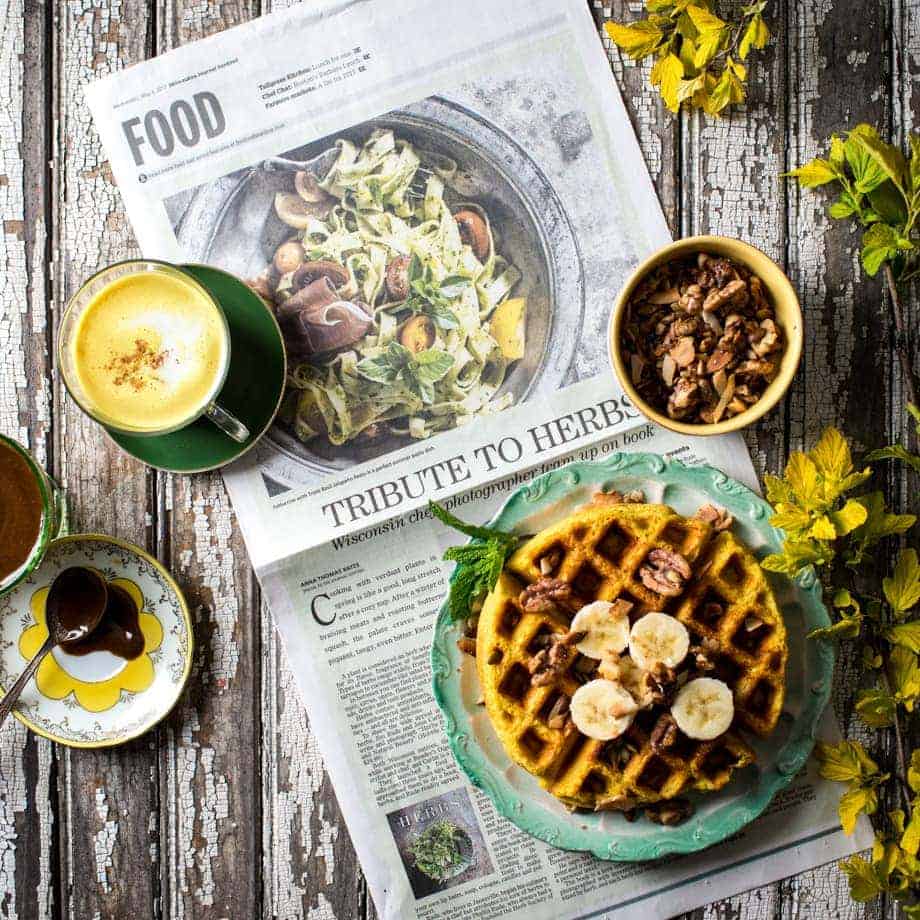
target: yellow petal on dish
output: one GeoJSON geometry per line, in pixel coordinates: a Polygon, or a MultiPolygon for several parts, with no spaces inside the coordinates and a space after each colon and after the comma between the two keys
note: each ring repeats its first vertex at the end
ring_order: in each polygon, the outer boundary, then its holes
{"type": "Polygon", "coordinates": [[[35,679],[38,690],[44,696],[51,699],[63,699],[75,689],[78,682],[64,671],[59,665],[53,655],[49,653],[39,665],[35,679]]]}
{"type": "Polygon", "coordinates": [[[112,708],[120,699],[123,670],[121,674],[111,680],[97,683],[86,683],[78,681],[72,681],[74,692],[78,703],[86,710],[92,712],[100,712],[112,708]]]}
{"type": "Polygon", "coordinates": [[[161,645],[163,637],[163,631],[162,626],[156,616],[147,612],[141,612],[139,618],[139,623],[141,631],[145,639],[145,645],[144,650],[146,654],[156,650],[161,645]]]}
{"type": "Polygon", "coordinates": [[[497,342],[504,357],[510,361],[522,359],[525,352],[526,298],[511,298],[499,304],[493,312],[490,324],[490,331],[492,336],[497,342]]]}
{"type": "Polygon", "coordinates": [[[130,692],[137,693],[147,689],[153,682],[155,674],[153,663],[148,655],[142,654],[141,656],[131,661],[127,665],[111,683],[120,685],[120,687],[130,692]]]}
{"type": "Polygon", "coordinates": [[[27,660],[31,660],[41,647],[47,637],[47,628],[43,625],[33,625],[24,631],[20,636],[18,645],[20,654],[27,660]]]}

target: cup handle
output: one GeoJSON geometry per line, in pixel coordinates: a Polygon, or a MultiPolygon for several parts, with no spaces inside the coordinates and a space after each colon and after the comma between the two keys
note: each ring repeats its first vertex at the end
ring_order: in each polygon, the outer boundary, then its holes
{"type": "Polygon", "coordinates": [[[212,401],[207,408],[205,412],[206,417],[232,439],[240,443],[244,443],[249,439],[250,435],[248,428],[244,425],[233,415],[212,401]]]}

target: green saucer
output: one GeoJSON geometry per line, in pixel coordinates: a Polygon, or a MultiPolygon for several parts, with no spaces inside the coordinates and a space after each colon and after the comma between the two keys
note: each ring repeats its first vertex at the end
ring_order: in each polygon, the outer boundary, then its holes
{"type": "Polygon", "coordinates": [[[236,277],[219,269],[202,265],[189,264],[180,266],[206,288],[220,304],[226,316],[231,336],[231,361],[225,384],[218,397],[218,403],[244,423],[252,435],[244,444],[230,438],[204,417],[184,428],[169,434],[157,436],[128,435],[107,429],[107,433],[123,450],[151,467],[179,473],[193,473],[221,467],[238,458],[255,444],[271,424],[279,408],[284,391],[286,371],[285,351],[282,336],[274,315],[258,295],[236,277]]]}

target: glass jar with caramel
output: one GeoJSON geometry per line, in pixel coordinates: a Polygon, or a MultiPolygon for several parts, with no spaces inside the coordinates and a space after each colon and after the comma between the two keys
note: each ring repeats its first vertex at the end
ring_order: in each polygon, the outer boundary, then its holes
{"type": "Polygon", "coordinates": [[[7,593],[39,564],[50,541],[65,532],[66,518],[66,507],[63,493],[25,449],[13,439],[0,434],[0,595],[7,593]]]}

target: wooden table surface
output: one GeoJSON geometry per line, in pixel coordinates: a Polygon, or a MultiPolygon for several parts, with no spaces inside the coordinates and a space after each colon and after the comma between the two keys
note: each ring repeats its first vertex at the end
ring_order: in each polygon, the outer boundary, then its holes
{"type": "MultiPolygon", "coordinates": [[[[220,475],[176,477],[151,471],[120,452],[66,399],[52,364],[54,333],[63,305],[82,280],[101,265],[139,254],[82,96],[84,82],[288,4],[270,0],[0,0],[0,207],[4,226],[0,242],[0,430],[25,442],[69,490],[77,529],[112,533],[145,546],[175,571],[195,612],[197,652],[189,688],[174,714],[154,732],[122,748],[98,752],[69,750],[37,738],[11,720],[0,736],[0,918],[306,917],[327,920],[376,916],[278,639],[259,593],[220,475]]],[[[828,135],[864,120],[900,140],[920,119],[920,0],[773,0],[767,15],[776,40],[752,61],[748,106],[721,120],[670,116],[647,86],[647,69],[622,64],[616,51],[609,54],[674,235],[713,232],[741,237],[761,247],[786,267],[806,311],[806,342],[802,366],[787,401],[747,435],[757,470],[778,470],[789,450],[811,443],[827,423],[839,424],[860,446],[885,444],[906,432],[901,385],[891,355],[886,306],[879,284],[859,276],[855,233],[826,219],[821,198],[780,182],[778,174],[820,152],[828,135]]],[[[854,906],[839,871],[831,865],[693,912],[693,918],[867,918],[896,916],[891,905],[854,906]]],[[[886,485],[901,509],[917,511],[917,481],[893,480],[886,485]]],[[[640,3],[615,1],[614,7],[595,5],[595,18],[635,16],[640,3]]],[[[841,720],[851,721],[850,693],[841,688],[835,702],[841,720]]],[[[839,683],[845,689],[850,668],[842,661],[839,683]]],[[[912,328],[920,326],[915,291],[912,328]]]]}

